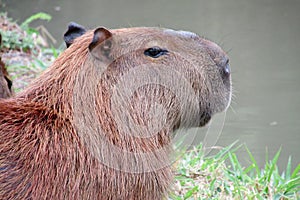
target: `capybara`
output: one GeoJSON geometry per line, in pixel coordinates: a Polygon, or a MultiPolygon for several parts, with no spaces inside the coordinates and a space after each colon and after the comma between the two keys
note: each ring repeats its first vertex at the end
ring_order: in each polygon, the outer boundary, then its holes
{"type": "MultiPolygon", "coordinates": [[[[11,96],[12,94],[12,82],[9,77],[8,74],[7,69],[6,71],[5,65],[2,61],[1,58],[1,54],[0,56],[0,98],[7,98],[11,96]]],[[[1,48],[2,40],[2,36],[0,33],[0,46],[1,48]]]]}
{"type": "Polygon", "coordinates": [[[204,126],[215,113],[223,111],[228,107],[231,97],[231,79],[227,56],[221,48],[214,43],[204,39],[193,33],[185,31],[175,31],[170,29],[141,27],[136,28],[108,29],[101,27],[94,30],[86,30],[73,22],[65,35],[65,41],[68,47],[28,88],[9,99],[1,99],[0,107],[0,199],[121,199],[147,199],[151,200],[166,198],[172,181],[172,146],[175,130],[204,126]]]}

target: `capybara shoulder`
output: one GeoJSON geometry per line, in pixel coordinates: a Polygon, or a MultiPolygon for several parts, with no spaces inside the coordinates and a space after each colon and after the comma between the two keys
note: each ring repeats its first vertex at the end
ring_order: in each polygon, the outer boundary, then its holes
{"type": "Polygon", "coordinates": [[[166,199],[172,180],[172,148],[175,129],[205,126],[215,113],[226,110],[230,102],[231,94],[231,79],[227,55],[219,46],[190,32],[160,28],[140,27],[136,28],[110,29],[100,27],[93,30],[87,30],[80,25],[71,22],[64,37],[68,48],[58,57],[54,63],[23,91],[11,98],[0,100],[0,199],[152,199],[166,199]]]}

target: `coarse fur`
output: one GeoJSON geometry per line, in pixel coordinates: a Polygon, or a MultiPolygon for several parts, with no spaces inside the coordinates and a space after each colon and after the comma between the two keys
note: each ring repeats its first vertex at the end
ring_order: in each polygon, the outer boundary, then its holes
{"type": "Polygon", "coordinates": [[[10,79],[9,78],[8,73],[3,62],[1,60],[1,56],[0,58],[0,98],[7,98],[11,96],[12,94],[12,83],[10,79]]]}
{"type": "MultiPolygon", "coordinates": [[[[187,32],[178,32],[167,29],[141,27],[135,28],[109,30],[102,28],[87,32],[74,40],[49,68],[26,89],[10,99],[0,100],[0,199],[143,199],[161,199],[167,195],[172,179],[172,168],[168,165],[154,166],[155,162],[166,161],[171,150],[169,148],[172,132],[180,126],[188,127],[205,125],[213,114],[225,110],[230,102],[231,89],[230,76],[224,72],[223,61],[228,59],[224,52],[215,44],[187,32]],[[140,66],[153,66],[153,74],[159,74],[159,64],[173,68],[185,78],[198,98],[196,104],[200,108],[193,114],[181,115],[181,101],[176,93],[185,91],[168,89],[168,85],[150,83],[136,88],[130,98],[130,102],[124,106],[113,101],[115,92],[118,97],[124,97],[115,90],[123,76],[132,69],[136,69],[135,80],[125,79],[128,86],[138,80],[140,74],[138,70],[140,66]],[[149,113],[157,103],[163,105],[166,111],[165,124],[155,135],[147,137],[136,137],[125,133],[139,131],[127,126],[126,120],[119,120],[115,117],[127,109],[128,114],[139,127],[151,127],[156,120],[149,118],[149,113]],[[168,50],[168,54],[156,59],[145,55],[145,50],[154,46],[159,46],[168,50]],[[99,134],[106,139],[108,147],[111,145],[127,152],[116,156],[101,143],[103,138],[98,138],[99,134]],[[147,153],[164,148],[162,152],[141,158],[139,153],[147,153]],[[133,163],[130,154],[135,153],[133,163]],[[100,126],[102,131],[96,131],[100,126]]],[[[168,80],[175,85],[177,81],[168,76],[168,80]]],[[[183,107],[196,100],[185,101],[183,107]]]]}
{"type": "MultiPolygon", "coordinates": [[[[1,59],[1,54],[0,57],[0,98],[7,98],[11,96],[12,94],[12,81],[10,79],[4,63],[3,63],[1,59]]],[[[0,33],[0,48],[2,44],[2,37],[0,33]]]]}

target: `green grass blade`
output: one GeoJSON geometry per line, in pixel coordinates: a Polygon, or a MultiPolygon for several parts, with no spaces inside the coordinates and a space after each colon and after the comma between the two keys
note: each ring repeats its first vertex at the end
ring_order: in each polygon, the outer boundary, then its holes
{"type": "Polygon", "coordinates": [[[293,172],[291,176],[291,180],[292,179],[296,178],[300,176],[300,164],[298,164],[298,165],[293,172]]]}
{"type": "Polygon", "coordinates": [[[196,186],[194,187],[185,194],[184,199],[185,200],[191,197],[194,193],[198,191],[198,186],[196,186]]]}
{"type": "Polygon", "coordinates": [[[254,168],[254,164],[252,164],[249,166],[245,169],[244,168],[244,172],[242,173],[246,174],[250,173],[255,167],[254,168]]]}
{"type": "Polygon", "coordinates": [[[295,187],[297,189],[294,191],[297,191],[295,192],[300,191],[300,177],[296,177],[298,178],[292,179],[289,181],[278,187],[278,190],[284,190],[285,193],[292,192],[292,191],[295,187]]]}
{"type": "Polygon", "coordinates": [[[227,154],[227,151],[228,153],[231,149],[232,151],[233,146],[234,146],[236,145],[238,141],[233,142],[231,145],[230,145],[226,147],[223,148],[220,152],[213,156],[215,160],[216,159],[217,160],[223,158],[221,157],[225,157],[223,156],[227,154]]]}
{"type": "Polygon", "coordinates": [[[267,181],[270,182],[271,178],[272,175],[276,167],[277,162],[281,152],[281,147],[275,155],[272,161],[271,160],[271,165],[269,171],[266,173],[268,173],[267,177],[267,181]]]}
{"type": "Polygon", "coordinates": [[[249,156],[253,166],[255,169],[257,176],[260,177],[260,173],[261,173],[258,165],[256,160],[255,159],[253,155],[250,151],[246,145],[245,147],[247,152],[249,156]]]}
{"type": "Polygon", "coordinates": [[[28,18],[20,25],[22,29],[23,28],[29,27],[28,26],[31,22],[39,19],[44,20],[50,21],[52,17],[48,14],[46,13],[40,12],[38,13],[37,13],[33,15],[28,18]]]}
{"type": "Polygon", "coordinates": [[[287,165],[285,173],[285,180],[290,180],[291,174],[291,156],[289,156],[287,165]]]}

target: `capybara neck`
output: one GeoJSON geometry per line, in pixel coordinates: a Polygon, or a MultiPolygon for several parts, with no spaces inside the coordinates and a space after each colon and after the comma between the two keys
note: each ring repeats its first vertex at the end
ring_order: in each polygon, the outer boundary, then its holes
{"type": "MultiPolygon", "coordinates": [[[[87,47],[91,39],[91,35],[87,35],[84,37],[82,37],[82,41],[79,45],[74,45],[64,51],[55,61],[52,66],[47,69],[27,88],[16,96],[22,100],[36,102],[46,106],[50,109],[52,109],[58,112],[63,112],[69,115],[70,118],[72,111],[72,101],[71,103],[74,87],[74,83],[78,73],[80,69],[84,64],[88,58],[87,56],[88,52],[87,47]]],[[[89,66],[93,67],[92,62],[89,66]]]]}

